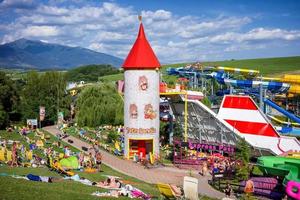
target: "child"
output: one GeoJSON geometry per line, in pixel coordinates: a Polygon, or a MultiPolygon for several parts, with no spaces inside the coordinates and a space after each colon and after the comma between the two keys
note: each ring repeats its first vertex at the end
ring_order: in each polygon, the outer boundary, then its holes
{"type": "Polygon", "coordinates": [[[224,190],[225,195],[228,197],[232,196],[231,195],[232,189],[231,185],[227,182],[226,187],[224,190]]]}

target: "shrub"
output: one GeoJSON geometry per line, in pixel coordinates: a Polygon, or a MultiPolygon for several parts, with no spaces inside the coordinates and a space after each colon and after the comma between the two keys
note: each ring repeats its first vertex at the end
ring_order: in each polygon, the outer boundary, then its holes
{"type": "Polygon", "coordinates": [[[117,132],[113,131],[110,131],[107,136],[107,142],[110,143],[114,143],[112,142],[117,140],[119,136],[117,132]]]}

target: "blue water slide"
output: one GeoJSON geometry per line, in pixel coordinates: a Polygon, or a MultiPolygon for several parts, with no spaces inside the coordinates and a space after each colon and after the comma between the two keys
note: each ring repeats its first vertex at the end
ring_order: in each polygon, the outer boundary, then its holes
{"type": "Polygon", "coordinates": [[[300,118],[293,114],[289,112],[282,108],[272,101],[268,99],[266,99],[264,100],[265,104],[266,104],[270,106],[276,110],[283,114],[287,117],[293,121],[298,122],[296,123],[300,123],[300,118]]]}

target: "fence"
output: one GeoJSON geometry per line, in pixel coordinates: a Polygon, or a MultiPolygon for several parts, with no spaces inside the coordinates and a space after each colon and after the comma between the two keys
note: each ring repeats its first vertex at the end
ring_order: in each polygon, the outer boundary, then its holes
{"type": "MultiPolygon", "coordinates": [[[[264,177],[255,177],[250,179],[254,182],[254,195],[259,196],[263,196],[272,199],[282,199],[283,195],[285,194],[283,185],[274,178],[264,177]]],[[[209,183],[220,191],[224,191],[225,187],[226,189],[227,181],[232,186],[233,190],[236,194],[240,194],[244,193],[244,189],[246,184],[246,181],[242,181],[239,183],[232,183],[233,180],[234,182],[234,174],[226,173],[213,173],[212,175],[212,179],[209,183]]]]}

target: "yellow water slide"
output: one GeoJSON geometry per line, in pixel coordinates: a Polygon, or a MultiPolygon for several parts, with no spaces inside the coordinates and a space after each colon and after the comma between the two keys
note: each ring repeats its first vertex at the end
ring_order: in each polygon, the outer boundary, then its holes
{"type": "Polygon", "coordinates": [[[220,67],[216,67],[217,70],[226,72],[239,73],[247,75],[256,76],[260,73],[258,70],[247,69],[237,68],[228,67],[224,67],[218,66],[220,67]]]}
{"type": "Polygon", "coordinates": [[[281,77],[276,78],[266,77],[262,77],[263,80],[276,81],[284,82],[285,83],[289,83],[291,85],[289,90],[288,92],[292,94],[300,94],[300,75],[294,75],[286,74],[281,77]]]}

